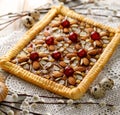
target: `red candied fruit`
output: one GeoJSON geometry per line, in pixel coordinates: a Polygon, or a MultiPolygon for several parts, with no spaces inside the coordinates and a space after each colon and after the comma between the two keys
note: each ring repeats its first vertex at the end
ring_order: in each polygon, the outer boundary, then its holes
{"type": "Polygon", "coordinates": [[[48,45],[53,45],[54,43],[54,37],[50,36],[46,38],[45,43],[48,45]]]}
{"type": "Polygon", "coordinates": [[[61,23],[61,25],[65,28],[69,28],[70,26],[70,22],[66,19],[64,19],[61,23]]]}
{"type": "Polygon", "coordinates": [[[67,66],[64,71],[64,73],[67,77],[72,76],[73,76],[74,72],[73,68],[72,68],[68,66],[67,66]]]}
{"type": "Polygon", "coordinates": [[[87,57],[87,52],[83,49],[82,49],[78,51],[77,55],[81,58],[85,57],[86,55],[87,57]]]}
{"type": "Polygon", "coordinates": [[[91,39],[96,40],[100,40],[101,38],[100,34],[97,32],[95,31],[91,33],[91,39]]]}
{"type": "Polygon", "coordinates": [[[69,38],[72,42],[76,43],[78,38],[78,36],[75,32],[71,32],[69,36],[69,38]]]}
{"type": "Polygon", "coordinates": [[[32,52],[30,55],[30,59],[33,61],[35,61],[39,59],[39,54],[36,52],[32,52]]]}
{"type": "Polygon", "coordinates": [[[56,60],[59,60],[61,57],[61,53],[57,51],[55,51],[52,53],[52,57],[56,60]]]}

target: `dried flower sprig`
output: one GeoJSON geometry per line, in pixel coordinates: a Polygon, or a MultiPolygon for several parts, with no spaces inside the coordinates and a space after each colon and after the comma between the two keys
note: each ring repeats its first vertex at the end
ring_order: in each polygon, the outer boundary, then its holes
{"type": "MultiPolygon", "coordinates": [[[[8,13],[0,16],[0,18],[7,17],[9,19],[11,19],[5,22],[0,23],[0,26],[2,26],[0,29],[0,31],[4,29],[18,20],[29,14],[29,11],[22,11],[24,12],[16,13],[8,13]]],[[[70,6],[70,8],[74,10],[81,9],[86,9],[85,6],[86,5],[90,4],[94,4],[94,1],[93,1],[89,0],[91,1],[81,3],[73,6],[70,6]]],[[[83,13],[83,12],[79,10],[79,11],[76,12],[83,14],[84,15],[90,15],[102,17],[109,17],[107,15],[101,14],[92,13],[88,11],[87,13],[83,13]]],[[[42,7],[34,9],[36,10],[40,13],[44,13],[48,12],[48,11],[50,8],[50,6],[44,8],[42,7]]],[[[107,8],[108,11],[112,11],[113,13],[114,14],[110,17],[119,18],[120,18],[120,16],[115,15],[117,14],[117,11],[109,8],[107,8]]],[[[103,8],[91,8],[91,10],[94,10],[92,11],[97,10],[105,10],[106,8],[107,7],[103,8]]],[[[116,9],[119,11],[120,9],[116,9]]]]}

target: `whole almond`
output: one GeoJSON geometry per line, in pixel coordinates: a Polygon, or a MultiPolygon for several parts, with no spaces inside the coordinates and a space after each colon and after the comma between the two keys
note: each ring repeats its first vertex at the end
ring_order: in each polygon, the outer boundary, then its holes
{"type": "Polygon", "coordinates": [[[68,81],[69,84],[74,86],[76,83],[76,79],[74,77],[70,77],[69,76],[68,81]]]}
{"type": "Polygon", "coordinates": [[[33,67],[33,69],[38,70],[40,67],[40,65],[38,61],[34,61],[32,65],[33,67]]]}
{"type": "Polygon", "coordinates": [[[58,71],[53,71],[52,75],[55,79],[56,78],[63,76],[63,73],[58,71]]]}
{"type": "Polygon", "coordinates": [[[55,46],[54,45],[50,45],[49,47],[48,45],[48,49],[51,51],[55,50],[55,46]]]}
{"type": "Polygon", "coordinates": [[[88,66],[90,62],[87,58],[83,58],[83,64],[86,66],[88,66]]]}
{"type": "Polygon", "coordinates": [[[47,37],[51,34],[49,32],[45,31],[43,32],[45,33],[43,33],[45,37],[47,37]]]}
{"type": "Polygon", "coordinates": [[[80,44],[76,44],[75,47],[76,50],[79,50],[81,48],[80,44]]]}
{"type": "Polygon", "coordinates": [[[60,22],[56,23],[51,23],[50,26],[53,27],[59,27],[60,23],[60,22]]]}
{"type": "Polygon", "coordinates": [[[68,28],[64,28],[63,32],[65,33],[69,33],[69,29],[68,28]]]}
{"type": "Polygon", "coordinates": [[[21,56],[23,57],[19,57],[18,60],[19,63],[28,61],[30,59],[26,56],[21,56]]]}
{"type": "Polygon", "coordinates": [[[82,66],[75,66],[74,69],[74,71],[78,71],[82,72],[86,70],[86,67],[82,66]]]}
{"type": "Polygon", "coordinates": [[[39,57],[47,57],[49,55],[47,53],[41,52],[39,53],[39,57]]]}
{"type": "Polygon", "coordinates": [[[77,56],[77,54],[75,53],[69,53],[65,56],[68,58],[71,58],[77,56]]]}
{"type": "Polygon", "coordinates": [[[93,56],[94,56],[101,53],[102,51],[102,49],[100,48],[96,49],[89,50],[87,54],[93,56]]]}
{"type": "Polygon", "coordinates": [[[101,41],[97,40],[95,42],[96,47],[102,47],[103,45],[101,41]]]}
{"type": "Polygon", "coordinates": [[[27,50],[30,54],[33,50],[33,48],[32,47],[28,47],[27,50]]]}
{"type": "Polygon", "coordinates": [[[63,40],[64,40],[64,38],[60,36],[61,37],[57,37],[56,40],[59,42],[63,40]]]}
{"type": "Polygon", "coordinates": [[[100,32],[100,35],[101,37],[109,35],[108,34],[108,33],[104,31],[100,32]]]}
{"type": "Polygon", "coordinates": [[[43,44],[44,42],[44,40],[37,40],[33,43],[38,44],[43,44]]]}
{"type": "Polygon", "coordinates": [[[63,61],[61,61],[59,62],[60,66],[65,67],[68,65],[63,61]]]}

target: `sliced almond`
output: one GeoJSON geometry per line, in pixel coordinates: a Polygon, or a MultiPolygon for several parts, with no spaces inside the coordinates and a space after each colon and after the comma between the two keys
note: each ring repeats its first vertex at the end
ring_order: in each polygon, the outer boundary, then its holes
{"type": "Polygon", "coordinates": [[[76,79],[74,77],[70,77],[69,76],[68,81],[69,84],[74,86],[76,83],[76,79]]]}
{"type": "Polygon", "coordinates": [[[33,67],[33,69],[38,70],[40,67],[40,65],[38,61],[34,61],[32,65],[33,67]]]}
{"type": "Polygon", "coordinates": [[[58,71],[53,71],[52,75],[55,79],[56,78],[63,76],[63,73],[58,71]]]}
{"type": "Polygon", "coordinates": [[[100,32],[100,36],[103,37],[103,36],[107,36],[109,34],[105,31],[101,31],[103,32],[100,32]]]}
{"type": "Polygon", "coordinates": [[[74,69],[74,71],[78,71],[82,72],[86,70],[86,67],[82,66],[75,66],[74,69]]]}

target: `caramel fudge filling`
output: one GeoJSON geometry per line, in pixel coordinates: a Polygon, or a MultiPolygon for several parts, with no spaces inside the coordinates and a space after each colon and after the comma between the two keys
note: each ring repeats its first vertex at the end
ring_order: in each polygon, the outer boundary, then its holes
{"type": "Polygon", "coordinates": [[[85,22],[81,22],[75,19],[73,19],[69,17],[65,17],[61,15],[57,15],[51,22],[48,26],[43,29],[22,51],[13,59],[10,61],[15,64],[16,64],[29,71],[40,76],[58,83],[67,87],[72,88],[77,87],[89,71],[99,58],[104,49],[111,40],[115,33],[111,33],[106,30],[102,30],[102,29],[86,23],[85,22]]]}

